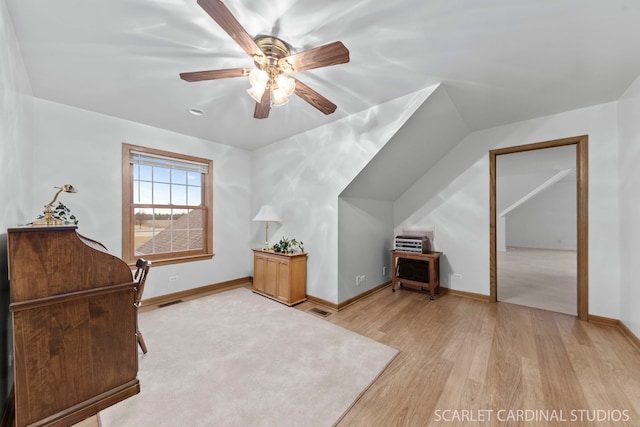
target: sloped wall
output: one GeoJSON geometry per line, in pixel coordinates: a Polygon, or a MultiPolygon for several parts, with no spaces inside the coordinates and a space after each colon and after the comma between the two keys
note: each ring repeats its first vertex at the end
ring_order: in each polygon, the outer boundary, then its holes
{"type": "Polygon", "coordinates": [[[406,191],[469,132],[443,85],[438,85],[425,91],[428,96],[411,116],[348,185],[340,196],[338,233],[339,283],[339,302],[345,301],[391,280],[390,249],[394,248],[394,201],[406,191]],[[364,283],[357,283],[356,276],[366,277],[364,283]]]}
{"type": "Polygon", "coordinates": [[[496,159],[496,218],[497,250],[504,252],[507,246],[573,250],[577,248],[576,235],[576,146],[570,145],[558,147],[500,155],[496,159]]]}
{"type": "Polygon", "coordinates": [[[610,103],[475,132],[466,137],[394,203],[394,220],[396,232],[407,226],[435,226],[435,248],[444,253],[441,263],[441,283],[451,288],[485,295],[489,295],[489,161],[488,152],[492,149],[538,142],[585,134],[589,134],[589,259],[593,260],[589,267],[589,313],[618,319],[620,314],[619,294],[619,256],[618,205],[619,199],[617,113],[617,103],[610,103]],[[415,196],[422,194],[421,205],[414,209],[415,196]],[[452,273],[461,273],[462,279],[452,279],[452,273]]]}
{"type": "Polygon", "coordinates": [[[423,91],[426,95],[421,105],[348,185],[341,194],[342,197],[352,197],[368,199],[394,201],[404,193],[465,136],[470,132],[450,98],[444,85],[438,84],[423,91]]]}
{"type": "Polygon", "coordinates": [[[572,181],[563,181],[556,183],[539,194],[526,202],[507,215],[506,220],[506,246],[563,250],[577,250],[576,201],[576,181],[572,181]]]}
{"type": "MultiPolygon", "coordinates": [[[[309,255],[307,263],[307,294],[334,303],[339,303],[338,288],[338,198],[344,189],[421,104],[425,97],[425,90],[386,103],[327,125],[265,147],[252,152],[252,192],[251,217],[255,216],[262,204],[271,204],[279,214],[281,219],[280,223],[270,225],[269,233],[271,245],[284,236],[302,241],[309,255]]],[[[262,247],[264,240],[264,224],[253,223],[251,243],[254,247],[262,247]]]]}

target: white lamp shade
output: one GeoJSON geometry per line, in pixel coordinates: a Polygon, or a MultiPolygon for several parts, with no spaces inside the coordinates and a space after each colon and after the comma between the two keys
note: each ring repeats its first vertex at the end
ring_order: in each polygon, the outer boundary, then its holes
{"type": "Polygon", "coordinates": [[[266,84],[269,80],[269,76],[267,72],[263,70],[257,69],[252,69],[249,75],[249,80],[251,85],[253,86],[257,85],[262,86],[266,86],[266,84]]]}
{"type": "Polygon", "coordinates": [[[256,102],[260,103],[266,87],[265,85],[255,85],[246,91],[250,94],[250,95],[256,102]]]}
{"type": "Polygon", "coordinates": [[[288,98],[287,98],[282,90],[278,88],[272,90],[272,101],[273,105],[278,106],[284,105],[288,102],[288,98]]]}
{"type": "Polygon", "coordinates": [[[281,221],[278,215],[275,211],[272,206],[268,205],[263,205],[260,209],[258,213],[253,219],[253,221],[281,221]]]}
{"type": "Polygon", "coordinates": [[[295,80],[292,78],[281,74],[277,77],[276,82],[279,88],[283,91],[284,95],[288,97],[288,96],[292,95],[295,89],[295,80]]]}

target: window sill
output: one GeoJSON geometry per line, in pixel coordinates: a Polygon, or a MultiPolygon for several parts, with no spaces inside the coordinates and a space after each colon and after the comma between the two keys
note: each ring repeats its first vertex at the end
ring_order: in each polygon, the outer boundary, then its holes
{"type": "MultiPolygon", "coordinates": [[[[201,254],[199,255],[195,255],[179,257],[170,258],[156,259],[152,256],[147,257],[143,256],[140,257],[148,260],[152,262],[152,266],[166,265],[182,263],[212,259],[216,254],[201,254]]],[[[137,260],[138,259],[128,262],[128,265],[133,268],[134,268],[137,260]]]]}

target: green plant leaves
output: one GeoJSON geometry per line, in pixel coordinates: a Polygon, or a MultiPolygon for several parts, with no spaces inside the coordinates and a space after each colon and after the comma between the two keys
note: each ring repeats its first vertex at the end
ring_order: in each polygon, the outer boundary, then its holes
{"type": "Polygon", "coordinates": [[[289,253],[304,252],[303,242],[301,240],[300,242],[295,239],[289,239],[283,236],[278,243],[274,244],[272,248],[273,248],[274,252],[283,253],[289,253]]]}

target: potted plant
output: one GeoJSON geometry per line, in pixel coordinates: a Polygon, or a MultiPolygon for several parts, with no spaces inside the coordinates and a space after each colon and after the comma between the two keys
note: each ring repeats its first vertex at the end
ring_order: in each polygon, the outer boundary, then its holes
{"type": "Polygon", "coordinates": [[[272,248],[274,252],[288,254],[300,252],[304,252],[304,247],[302,241],[298,241],[295,239],[289,239],[283,236],[278,243],[274,244],[272,248]]]}

